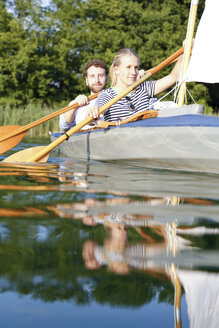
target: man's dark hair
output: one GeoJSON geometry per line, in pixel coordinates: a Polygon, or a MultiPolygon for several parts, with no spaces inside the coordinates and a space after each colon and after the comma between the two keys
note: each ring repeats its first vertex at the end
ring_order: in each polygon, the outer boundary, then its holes
{"type": "Polygon", "coordinates": [[[107,65],[103,61],[98,59],[95,59],[90,61],[85,65],[84,74],[86,77],[87,75],[87,71],[91,66],[100,67],[106,70],[105,71],[106,75],[108,75],[109,71],[107,65]]]}

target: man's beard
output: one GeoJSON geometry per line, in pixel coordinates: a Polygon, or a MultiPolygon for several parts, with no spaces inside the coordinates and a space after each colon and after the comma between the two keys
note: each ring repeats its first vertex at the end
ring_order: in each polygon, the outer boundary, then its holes
{"type": "Polygon", "coordinates": [[[88,88],[89,88],[91,92],[96,93],[101,91],[106,87],[106,83],[105,85],[102,84],[94,86],[89,84],[88,83],[88,88]]]}

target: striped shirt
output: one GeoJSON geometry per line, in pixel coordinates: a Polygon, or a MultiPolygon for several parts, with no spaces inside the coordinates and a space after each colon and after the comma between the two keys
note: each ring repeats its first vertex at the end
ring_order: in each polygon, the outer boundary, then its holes
{"type": "MultiPolygon", "coordinates": [[[[146,81],[141,84],[136,88],[135,92],[131,92],[128,96],[122,98],[114,104],[104,112],[104,120],[109,121],[115,121],[124,119],[133,115],[140,111],[145,110],[149,110],[149,104],[150,98],[154,97],[154,93],[155,85],[156,81],[146,81]]],[[[103,90],[99,95],[95,104],[99,107],[103,106],[105,104],[118,95],[111,86],[110,88],[103,90]]]]}

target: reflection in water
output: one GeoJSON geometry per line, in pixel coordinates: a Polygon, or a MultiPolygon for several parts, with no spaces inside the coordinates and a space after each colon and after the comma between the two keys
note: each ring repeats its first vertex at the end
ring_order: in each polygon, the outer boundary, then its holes
{"type": "Polygon", "coordinates": [[[88,163],[51,159],[50,163],[41,165],[10,165],[5,163],[0,165],[0,291],[15,291],[23,295],[28,294],[43,301],[74,300],[78,304],[86,304],[94,300],[102,305],[109,304],[118,307],[139,307],[157,298],[162,302],[174,304],[176,328],[182,326],[185,318],[181,316],[181,304],[184,293],[186,298],[190,327],[217,327],[218,315],[219,258],[218,254],[219,238],[219,214],[218,191],[219,176],[182,173],[144,169],[124,165],[104,163],[88,163]]]}
{"type": "MultiPolygon", "coordinates": [[[[87,240],[83,246],[83,255],[85,266],[89,269],[99,269],[102,265],[106,265],[109,270],[121,275],[128,274],[131,268],[145,271],[152,275],[158,277],[158,274],[164,274],[172,281],[175,291],[175,327],[181,327],[180,303],[181,295],[181,284],[185,291],[191,327],[217,327],[219,316],[218,309],[219,295],[218,291],[219,275],[207,272],[191,270],[192,266],[187,269],[182,268],[188,266],[185,264],[187,255],[185,251],[194,250],[192,243],[188,240],[177,236],[176,224],[168,225],[152,226],[152,230],[153,234],[162,235],[164,241],[158,242],[145,232],[141,235],[145,236],[145,242],[136,244],[127,243],[127,232],[125,224],[108,222],[104,224],[108,234],[103,246],[98,245],[91,240],[87,240]],[[174,263],[177,255],[178,261],[177,270],[174,263]]],[[[196,234],[203,233],[203,229],[195,228],[194,229],[189,228],[189,233],[196,234]]],[[[219,229],[206,229],[206,233],[219,233],[219,229]]],[[[207,254],[211,257],[211,251],[207,254]]],[[[184,234],[186,229],[184,226],[184,234]]]]}
{"type": "Polygon", "coordinates": [[[0,209],[0,217],[17,217],[39,215],[46,215],[46,212],[37,208],[26,207],[28,208],[19,209],[1,208],[0,209]]]}
{"type": "MultiPolygon", "coordinates": [[[[135,269],[140,270],[159,278],[164,274],[172,283],[175,290],[175,327],[181,327],[181,316],[180,312],[181,294],[181,287],[185,290],[187,304],[191,327],[197,327],[206,326],[215,327],[218,320],[218,314],[217,307],[219,300],[217,289],[210,288],[207,292],[205,286],[213,280],[217,287],[219,287],[219,275],[203,271],[195,271],[198,269],[218,268],[218,253],[215,258],[214,251],[206,251],[202,253],[200,248],[188,236],[195,236],[199,238],[204,235],[210,236],[219,235],[219,229],[215,227],[197,226],[190,226],[189,221],[187,226],[177,226],[177,220],[171,223],[166,223],[154,221],[152,216],[121,215],[121,214],[87,216],[86,212],[89,208],[98,204],[102,206],[101,202],[88,199],[84,204],[58,205],[56,211],[61,216],[76,219],[80,218],[84,225],[95,226],[99,224],[104,226],[107,232],[107,237],[102,245],[98,245],[95,241],[87,239],[84,243],[82,252],[85,265],[89,270],[96,270],[104,266],[110,271],[120,275],[127,275],[131,270],[135,269]],[[132,243],[128,242],[128,228],[132,227],[144,238],[140,243],[132,243]],[[75,214],[75,210],[81,212],[80,216],[75,214]],[[200,308],[203,308],[203,315],[200,315],[200,308]],[[202,307],[199,306],[198,302],[202,302],[202,307]],[[199,288],[199,294],[195,291],[199,288]],[[211,302],[216,302],[213,306],[211,302]]],[[[165,204],[168,206],[179,206],[179,199],[173,197],[170,199],[154,199],[148,200],[147,205],[155,206],[165,204]]],[[[128,198],[116,199],[106,200],[105,203],[115,204],[131,202],[128,198]]],[[[205,205],[213,204],[210,201],[192,200],[192,202],[205,205]]]]}
{"type": "Polygon", "coordinates": [[[185,294],[188,307],[188,313],[191,327],[218,327],[219,318],[219,314],[218,310],[219,306],[219,274],[210,272],[199,271],[183,270],[178,270],[177,274],[182,285],[185,291],[185,294]]]}

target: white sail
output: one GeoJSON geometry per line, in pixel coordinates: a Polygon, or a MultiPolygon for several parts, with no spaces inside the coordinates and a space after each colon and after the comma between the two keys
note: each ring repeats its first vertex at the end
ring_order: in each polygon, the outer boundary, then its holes
{"type": "Polygon", "coordinates": [[[186,82],[194,81],[198,82],[211,83],[219,83],[219,44],[218,40],[219,24],[219,0],[205,0],[205,8],[198,27],[196,34],[195,41],[190,61],[185,77],[186,82]]]}

